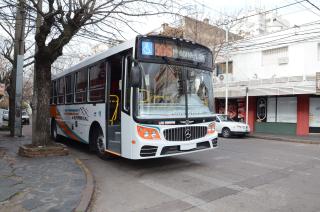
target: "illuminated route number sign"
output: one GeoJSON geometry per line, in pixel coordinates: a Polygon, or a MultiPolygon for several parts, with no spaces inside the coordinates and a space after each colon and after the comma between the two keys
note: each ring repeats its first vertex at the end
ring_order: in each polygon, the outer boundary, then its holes
{"type": "Polygon", "coordinates": [[[141,40],[140,45],[140,58],[150,60],[156,60],[163,57],[174,60],[179,61],[183,61],[196,62],[202,65],[211,69],[212,67],[212,54],[210,50],[203,46],[189,42],[181,41],[178,39],[173,40],[172,38],[160,39],[152,39],[148,38],[150,39],[141,40]]]}

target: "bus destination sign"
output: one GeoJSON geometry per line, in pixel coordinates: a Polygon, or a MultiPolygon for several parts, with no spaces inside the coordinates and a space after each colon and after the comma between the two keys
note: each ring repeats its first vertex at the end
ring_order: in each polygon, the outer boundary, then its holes
{"type": "Polygon", "coordinates": [[[150,58],[165,57],[170,58],[190,61],[194,62],[198,62],[210,67],[211,62],[212,60],[212,56],[209,50],[200,46],[187,43],[186,45],[182,44],[177,45],[176,43],[171,41],[155,40],[143,40],[141,43],[141,56],[145,58],[150,58]]]}

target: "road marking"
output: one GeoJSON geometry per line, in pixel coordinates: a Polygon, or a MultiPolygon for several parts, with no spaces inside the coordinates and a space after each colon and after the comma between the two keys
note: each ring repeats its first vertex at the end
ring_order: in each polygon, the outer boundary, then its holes
{"type": "Polygon", "coordinates": [[[200,180],[211,184],[216,185],[220,187],[224,187],[242,192],[248,194],[253,195],[257,195],[257,192],[251,189],[245,188],[247,187],[243,187],[236,185],[235,185],[231,182],[227,182],[219,179],[207,176],[206,176],[192,172],[185,172],[183,173],[189,176],[200,180]]]}
{"type": "Polygon", "coordinates": [[[188,194],[164,185],[158,183],[152,180],[144,179],[143,180],[139,180],[139,182],[147,186],[152,189],[162,193],[171,197],[175,199],[178,199],[187,203],[193,206],[203,210],[206,211],[212,211],[212,207],[211,209],[206,207],[205,205],[207,204],[206,202],[200,199],[188,194]]]}

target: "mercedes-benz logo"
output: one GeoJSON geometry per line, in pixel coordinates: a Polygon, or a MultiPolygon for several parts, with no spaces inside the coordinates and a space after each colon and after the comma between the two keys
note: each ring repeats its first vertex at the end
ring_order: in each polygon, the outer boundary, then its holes
{"type": "Polygon", "coordinates": [[[185,131],[185,135],[188,140],[191,136],[191,132],[190,129],[186,129],[185,131]]]}

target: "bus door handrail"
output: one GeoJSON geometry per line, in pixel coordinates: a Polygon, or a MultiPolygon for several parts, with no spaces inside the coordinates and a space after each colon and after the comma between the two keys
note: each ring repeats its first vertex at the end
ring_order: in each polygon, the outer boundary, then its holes
{"type": "MultiPolygon", "coordinates": [[[[111,119],[109,119],[110,124],[113,125],[114,121],[116,120],[118,111],[119,103],[119,97],[116,95],[110,95],[110,97],[114,97],[115,98],[116,106],[112,116],[111,119]]],[[[109,98],[110,103],[111,102],[111,98],[109,98]]]]}

